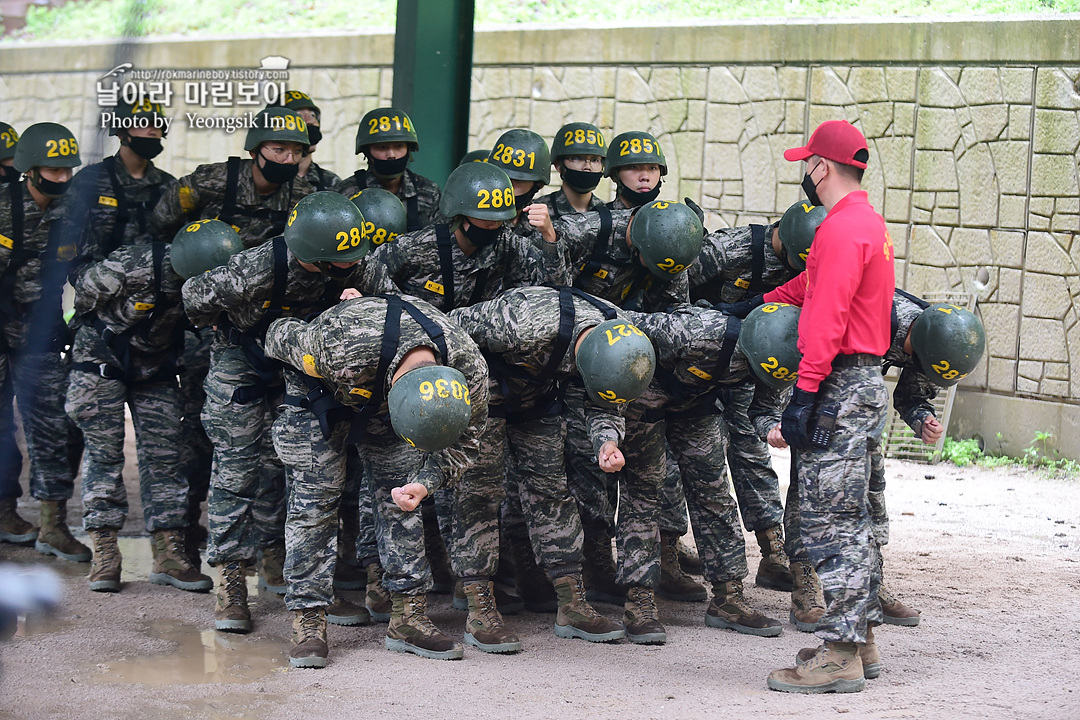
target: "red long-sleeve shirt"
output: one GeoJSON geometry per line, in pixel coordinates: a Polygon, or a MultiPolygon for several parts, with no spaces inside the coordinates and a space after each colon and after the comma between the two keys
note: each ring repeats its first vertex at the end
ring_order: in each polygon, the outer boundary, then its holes
{"type": "Polygon", "coordinates": [[[817,392],[821,381],[830,374],[834,358],[839,354],[865,353],[883,356],[890,346],[891,310],[895,282],[893,244],[882,217],[869,204],[866,191],[856,191],[842,198],[830,211],[816,232],[807,261],[806,271],[784,285],[764,295],[766,302],[784,302],[801,307],[798,347],[803,356],[799,368],[798,387],[810,392],[817,392]]]}

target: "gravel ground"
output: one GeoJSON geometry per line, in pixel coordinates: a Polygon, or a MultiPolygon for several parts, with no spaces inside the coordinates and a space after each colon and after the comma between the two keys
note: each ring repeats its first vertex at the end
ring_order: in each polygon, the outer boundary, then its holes
{"type": "MultiPolygon", "coordinates": [[[[892,542],[886,549],[886,578],[895,593],[924,614],[918,628],[884,627],[876,633],[886,670],[859,695],[793,696],[767,691],[764,678],[771,669],[791,664],[798,649],[817,643],[788,624],[779,638],[756,638],[703,626],[704,603],[659,602],[670,640],[665,646],[599,645],[553,637],[553,615],[518,614],[507,619],[526,647],[518,656],[491,656],[468,648],[463,662],[432,661],[385,651],[382,626],[330,629],[331,663],[323,670],[288,669],[290,617],[277,596],[257,596],[252,603],[257,632],[245,637],[212,632],[213,598],[149,584],[149,541],[142,536],[139,509],[134,507],[123,538],[126,586],[117,595],[89,593],[84,577],[88,567],[42,557],[32,549],[0,544],[0,559],[23,564],[42,562],[62,575],[66,594],[60,611],[50,618],[29,617],[15,638],[0,645],[0,718],[144,719],[151,718],[409,718],[467,714],[479,718],[598,718],[809,717],[851,713],[851,717],[1080,719],[1080,681],[1073,673],[1080,661],[1080,481],[1052,479],[1021,469],[972,469],[888,461],[892,542]]],[[[750,586],[748,594],[753,604],[786,621],[789,605],[787,595],[750,586]]],[[[431,616],[444,629],[460,634],[465,615],[451,609],[446,596],[432,596],[431,616]]],[[[759,558],[752,535],[746,537],[751,568],[759,558]]],[[[780,477],[786,477],[786,454],[775,457],[780,477]]],[[[36,520],[36,502],[25,502],[25,515],[36,520]]],[[[618,618],[618,608],[600,605],[601,611],[618,618]]],[[[138,492],[129,481],[129,497],[137,504],[138,492]]]]}

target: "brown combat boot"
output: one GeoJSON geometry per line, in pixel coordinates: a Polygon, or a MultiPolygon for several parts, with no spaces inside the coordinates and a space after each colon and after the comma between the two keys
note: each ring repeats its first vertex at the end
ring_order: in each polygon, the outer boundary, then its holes
{"type": "MultiPolygon", "coordinates": [[[[518,595],[493,580],[494,595],[497,609],[501,615],[511,615],[519,613],[525,608],[524,603],[518,595]]],[[[469,601],[464,589],[464,582],[459,578],[455,584],[452,602],[453,609],[463,611],[469,611],[469,601]]]]}
{"type": "Polygon", "coordinates": [[[42,500],[40,504],[40,516],[41,526],[35,544],[35,549],[42,554],[50,554],[74,562],[89,562],[92,558],[91,550],[73,537],[67,523],[67,500],[42,500]]]}
{"type": "Polygon", "coordinates": [[[367,583],[366,587],[365,604],[373,621],[380,622],[386,622],[391,619],[392,607],[391,595],[383,584],[384,571],[379,562],[374,562],[366,566],[367,583]]]}
{"type": "Polygon", "coordinates": [[[907,606],[890,592],[882,582],[878,590],[878,597],[882,610],[884,623],[901,626],[917,626],[921,620],[920,611],[907,606]]]}
{"type": "Polygon", "coordinates": [[[328,623],[343,626],[357,626],[370,624],[371,620],[370,614],[366,607],[360,606],[339,597],[335,596],[332,604],[326,608],[326,619],[328,623]]]}
{"type": "Polygon", "coordinates": [[[731,629],[744,634],[766,637],[774,637],[780,635],[782,631],[781,623],[753,609],[743,594],[744,589],[742,579],[719,583],[713,583],[713,598],[706,611],[705,624],[710,627],[731,629]]]}
{"type": "Polygon", "coordinates": [[[498,609],[492,581],[477,581],[463,582],[462,588],[468,602],[468,613],[464,642],[485,652],[494,653],[514,653],[522,650],[522,644],[517,636],[508,630],[498,609]]]}
{"type": "Polygon", "coordinates": [[[215,629],[228,632],[247,633],[251,631],[252,627],[250,611],[248,607],[248,594],[246,580],[247,563],[243,561],[232,561],[220,566],[221,579],[217,591],[215,617],[215,629]]]}
{"type": "Polygon", "coordinates": [[[862,663],[856,643],[828,642],[815,650],[813,656],[804,661],[799,660],[794,668],[787,668],[773,671],[768,676],[767,685],[770,689],[783,692],[810,694],[835,692],[840,693],[858,692],[863,690],[865,686],[862,663]]]}
{"type": "Polygon", "coordinates": [[[687,602],[700,602],[708,599],[708,593],[705,587],[683,572],[678,559],[677,543],[678,537],[672,533],[661,533],[661,575],[657,593],[662,597],[672,600],[687,602]]]}
{"type": "Polygon", "coordinates": [[[676,544],[680,566],[685,574],[702,574],[702,565],[699,553],[696,548],[689,545],[680,537],[676,544]]]}
{"type": "Polygon", "coordinates": [[[17,511],[17,498],[9,497],[0,500],[0,542],[6,542],[16,544],[27,544],[35,541],[38,536],[38,528],[21,517],[17,511]]]}
{"type": "Polygon", "coordinates": [[[659,645],[666,643],[667,638],[665,628],[659,621],[653,588],[638,586],[632,586],[627,591],[627,597],[624,609],[623,621],[626,637],[629,641],[636,644],[659,645]]]}
{"type": "MultiPolygon", "coordinates": [[[[867,627],[867,642],[858,645],[858,651],[862,664],[864,679],[875,679],[879,677],[882,670],[880,655],[871,627],[867,627]]],[[[802,662],[808,662],[817,652],[818,648],[802,648],[797,655],[797,661],[802,662]]]]}
{"type": "Polygon", "coordinates": [[[793,587],[792,575],[784,549],[784,540],[783,529],[780,524],[766,529],[754,532],[762,554],[754,583],[759,587],[786,592],[792,591],[793,587]]]}
{"type": "Polygon", "coordinates": [[[817,624],[825,612],[823,594],[819,579],[812,565],[808,562],[793,562],[790,565],[793,582],[793,589],[791,594],[792,606],[789,619],[800,631],[811,633],[816,630],[817,624]]]}
{"type": "Polygon", "coordinates": [[[184,548],[183,531],[179,529],[165,529],[152,532],[153,567],[149,577],[152,584],[171,585],[182,590],[196,592],[207,592],[213,588],[213,582],[211,578],[197,571],[191,566],[184,548]]]}
{"type": "Polygon", "coordinates": [[[559,576],[554,582],[554,587],[558,600],[558,608],[554,630],[555,636],[563,638],[580,638],[590,642],[608,642],[622,639],[625,635],[625,630],[618,624],[599,614],[586,600],[580,574],[559,576]]]}
{"type": "Polygon", "coordinates": [[[601,602],[618,605],[624,604],[626,597],[626,588],[616,582],[616,571],[612,553],[611,538],[605,530],[595,534],[591,531],[585,535],[582,557],[582,576],[586,591],[586,597],[591,602],[601,602]]]}
{"type": "Polygon", "coordinates": [[[121,588],[121,554],[117,545],[118,533],[117,528],[101,528],[88,530],[93,546],[93,558],[88,580],[90,590],[98,592],[118,592],[121,588]]]}
{"type": "Polygon", "coordinates": [[[391,593],[392,603],[392,614],[388,625],[386,639],[386,648],[391,651],[412,653],[430,659],[454,660],[463,658],[463,646],[441,632],[426,615],[426,594],[408,595],[397,593],[391,593]]]}
{"type": "Polygon", "coordinates": [[[324,668],[328,661],[327,626],[326,608],[318,607],[294,611],[292,640],[293,646],[289,654],[290,666],[296,668],[324,668]]]}
{"type": "Polygon", "coordinates": [[[284,595],[287,590],[287,584],[283,575],[286,552],[284,541],[269,546],[262,549],[259,570],[258,588],[277,595],[284,595]]]}

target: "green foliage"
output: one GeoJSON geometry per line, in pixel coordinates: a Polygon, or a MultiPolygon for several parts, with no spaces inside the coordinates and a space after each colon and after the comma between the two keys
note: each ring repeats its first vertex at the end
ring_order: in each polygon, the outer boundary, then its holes
{"type": "MultiPolygon", "coordinates": [[[[1054,434],[1038,430],[1030,444],[1020,457],[1010,457],[999,452],[995,454],[987,454],[976,439],[958,440],[947,436],[944,442],[942,452],[942,460],[963,467],[973,465],[985,467],[997,467],[1015,465],[1044,470],[1070,477],[1080,475],[1080,463],[1070,459],[1061,457],[1057,450],[1049,446],[1054,434]]],[[[998,433],[997,440],[1000,448],[1002,436],[998,433]]]]}
{"type": "MultiPolygon", "coordinates": [[[[325,30],[394,30],[397,0],[219,0],[210,4],[183,0],[88,0],[66,3],[57,9],[35,4],[28,9],[27,27],[17,36],[22,39],[47,40],[69,39],[100,40],[130,36],[262,34],[269,35],[325,30]]],[[[475,17],[477,26],[537,24],[585,27],[598,23],[628,25],[709,22],[737,19],[766,18],[864,17],[869,18],[912,17],[955,14],[974,15],[1041,13],[1055,14],[1080,11],[1080,0],[919,0],[661,0],[622,0],[602,3],[577,0],[476,0],[475,17]]]]}

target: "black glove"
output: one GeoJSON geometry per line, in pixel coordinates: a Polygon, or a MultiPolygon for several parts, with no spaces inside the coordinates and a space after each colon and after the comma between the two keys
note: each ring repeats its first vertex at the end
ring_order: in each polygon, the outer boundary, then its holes
{"type": "Polygon", "coordinates": [[[701,207],[689,197],[684,197],[684,202],[697,216],[703,227],[703,233],[708,233],[704,230],[705,218],[704,213],[701,207]]]}
{"type": "Polygon", "coordinates": [[[757,296],[732,303],[727,303],[721,302],[714,305],[714,309],[719,310],[725,314],[745,319],[754,308],[764,304],[763,294],[757,296]]]}
{"type": "Polygon", "coordinates": [[[803,449],[811,447],[810,437],[812,432],[810,425],[817,397],[817,392],[809,392],[796,387],[793,391],[791,399],[783,413],[781,423],[781,432],[784,439],[792,449],[803,449]]]}

